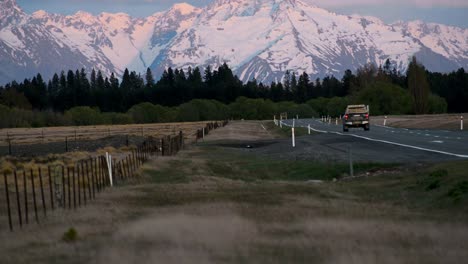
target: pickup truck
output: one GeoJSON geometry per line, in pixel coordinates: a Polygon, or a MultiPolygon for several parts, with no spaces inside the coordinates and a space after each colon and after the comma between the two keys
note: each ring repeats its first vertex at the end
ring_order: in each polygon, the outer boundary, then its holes
{"type": "Polygon", "coordinates": [[[364,128],[365,132],[370,130],[369,107],[368,105],[348,105],[344,114],[343,117],[342,124],[343,122],[343,129],[344,133],[349,131],[349,127],[360,127],[364,128]]]}

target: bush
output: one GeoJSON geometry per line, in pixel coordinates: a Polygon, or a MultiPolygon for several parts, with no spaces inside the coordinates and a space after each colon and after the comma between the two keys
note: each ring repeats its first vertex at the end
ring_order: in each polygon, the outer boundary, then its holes
{"type": "Polygon", "coordinates": [[[102,118],[103,124],[115,125],[116,124],[134,124],[132,116],[130,114],[122,113],[108,112],[110,113],[102,113],[102,118]]]}
{"type": "Polygon", "coordinates": [[[63,234],[62,239],[63,241],[68,242],[75,242],[78,238],[78,234],[75,228],[70,228],[63,234]]]}
{"type": "Polygon", "coordinates": [[[447,106],[447,101],[443,98],[439,96],[434,94],[430,94],[428,99],[429,111],[430,114],[436,114],[447,113],[448,105],[447,106]]]}
{"type": "Polygon", "coordinates": [[[411,97],[407,91],[400,87],[396,85],[390,83],[382,82],[377,82],[370,85],[366,88],[358,92],[356,96],[353,100],[353,104],[365,104],[370,106],[370,111],[372,115],[383,115],[392,114],[396,115],[401,114],[410,114],[412,111],[412,101],[411,97]]]}
{"type": "Polygon", "coordinates": [[[333,97],[328,101],[327,108],[327,114],[333,117],[337,117],[343,115],[345,111],[348,104],[348,99],[345,97],[333,97]]]}
{"type": "Polygon", "coordinates": [[[65,117],[70,119],[72,124],[72,125],[79,126],[94,125],[103,123],[103,119],[99,110],[86,106],[82,106],[80,107],[76,107],[72,108],[65,113],[65,117]]]}
{"type": "Polygon", "coordinates": [[[321,116],[328,115],[328,104],[330,100],[329,98],[320,97],[318,98],[309,100],[306,103],[321,116]]]}
{"type": "Polygon", "coordinates": [[[269,100],[259,99],[252,99],[244,97],[240,97],[234,102],[229,105],[230,112],[232,117],[236,119],[261,120],[272,119],[277,112],[277,108],[273,102],[269,100]]]}
{"type": "Polygon", "coordinates": [[[170,109],[159,105],[154,105],[150,103],[146,102],[147,103],[141,103],[136,105],[129,109],[128,113],[132,118],[134,122],[139,124],[146,123],[152,123],[165,122],[170,121],[167,117],[170,109]]]}

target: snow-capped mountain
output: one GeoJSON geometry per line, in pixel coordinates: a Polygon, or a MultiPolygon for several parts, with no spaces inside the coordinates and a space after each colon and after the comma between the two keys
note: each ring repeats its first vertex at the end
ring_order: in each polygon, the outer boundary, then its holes
{"type": "Polygon", "coordinates": [[[419,21],[388,25],[373,17],[339,15],[298,0],[217,0],[203,9],[196,8],[188,4],[176,4],[169,10],[144,18],[133,18],[123,13],[114,14],[104,13],[96,16],[83,12],[67,16],[38,11],[30,15],[24,13],[13,0],[0,0],[0,84],[16,79],[21,80],[39,72],[47,77],[62,70],[82,68],[96,68],[109,75],[112,71],[120,75],[125,68],[144,73],[148,66],[158,75],[169,66],[174,68],[205,67],[209,65],[214,68],[226,62],[243,81],[254,78],[266,82],[281,79],[285,71],[306,72],[314,76],[334,75],[340,77],[346,69],[354,70],[367,63],[383,64],[389,58],[401,71],[405,71],[410,58],[415,55],[429,70],[447,72],[461,67],[468,68],[468,30],[444,25],[424,23],[419,21]]]}

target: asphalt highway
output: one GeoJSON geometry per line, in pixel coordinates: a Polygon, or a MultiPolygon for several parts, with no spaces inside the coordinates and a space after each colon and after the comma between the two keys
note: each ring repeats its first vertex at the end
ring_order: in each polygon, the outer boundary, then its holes
{"type": "Polygon", "coordinates": [[[428,152],[433,154],[437,154],[464,159],[468,158],[468,131],[425,130],[421,130],[398,128],[388,127],[372,124],[372,119],[370,131],[365,131],[361,128],[350,128],[348,132],[343,132],[343,128],[341,124],[337,126],[334,119],[331,124],[323,122],[319,119],[299,119],[297,120],[282,120],[283,125],[289,126],[302,127],[307,128],[309,124],[312,131],[327,134],[332,134],[347,137],[352,137],[356,139],[393,145],[399,146],[402,151],[406,150],[428,152]]]}

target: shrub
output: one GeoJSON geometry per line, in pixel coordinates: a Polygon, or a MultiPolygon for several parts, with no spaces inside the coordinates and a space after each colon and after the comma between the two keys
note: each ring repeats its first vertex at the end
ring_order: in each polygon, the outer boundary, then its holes
{"type": "Polygon", "coordinates": [[[70,228],[63,234],[62,239],[63,241],[68,242],[75,242],[78,238],[78,234],[75,228],[70,228]]]}
{"type": "Polygon", "coordinates": [[[72,125],[79,126],[92,125],[101,124],[103,120],[100,111],[87,106],[83,106],[79,107],[76,107],[72,108],[65,113],[66,118],[70,118],[72,125]]]}

